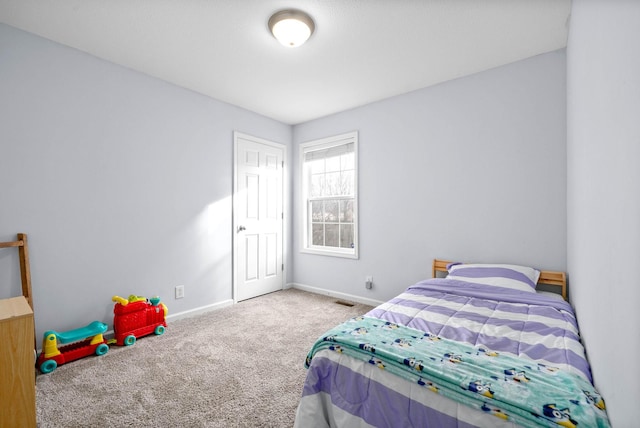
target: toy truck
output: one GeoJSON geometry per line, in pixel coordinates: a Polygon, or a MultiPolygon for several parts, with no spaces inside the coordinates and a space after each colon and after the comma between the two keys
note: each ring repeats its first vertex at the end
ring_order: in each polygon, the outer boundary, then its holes
{"type": "Polygon", "coordinates": [[[168,311],[167,307],[162,303],[158,297],[147,299],[143,297],[132,295],[127,299],[117,296],[113,296],[112,301],[116,302],[114,306],[114,339],[116,344],[129,346],[134,344],[137,338],[152,334],[160,335],[165,332],[166,324],[166,318],[168,311]]]}

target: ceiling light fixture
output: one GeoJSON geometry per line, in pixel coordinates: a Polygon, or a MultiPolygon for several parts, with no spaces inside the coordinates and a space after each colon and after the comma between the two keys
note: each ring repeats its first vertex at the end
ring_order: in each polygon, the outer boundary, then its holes
{"type": "Polygon", "coordinates": [[[288,9],[277,12],[269,18],[268,25],[270,30],[275,38],[282,44],[287,47],[296,47],[302,45],[313,34],[315,27],[314,22],[310,16],[302,11],[292,9],[288,9]]]}

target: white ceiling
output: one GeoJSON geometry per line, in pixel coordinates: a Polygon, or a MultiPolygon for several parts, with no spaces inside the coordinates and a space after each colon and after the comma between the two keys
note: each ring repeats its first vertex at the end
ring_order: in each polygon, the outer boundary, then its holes
{"type": "Polygon", "coordinates": [[[112,62],[228,103],[236,105],[288,124],[296,124],[547,52],[566,47],[571,0],[46,0],[0,0],[0,21],[112,62]],[[315,21],[316,31],[304,46],[292,49],[283,47],[269,33],[267,22],[273,12],[291,7],[306,11],[315,21]]]}

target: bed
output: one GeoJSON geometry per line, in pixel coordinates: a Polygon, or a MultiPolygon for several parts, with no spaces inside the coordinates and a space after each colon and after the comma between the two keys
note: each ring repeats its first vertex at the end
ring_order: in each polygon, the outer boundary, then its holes
{"type": "Polygon", "coordinates": [[[604,400],[595,390],[573,310],[566,300],[566,278],[563,272],[540,271],[526,266],[495,264],[460,264],[438,259],[433,261],[432,278],[410,286],[404,292],[363,315],[339,324],[318,338],[303,364],[308,368],[295,423],[295,427],[507,427],[520,426],[609,427],[604,400]],[[547,284],[558,289],[556,293],[538,291],[538,284],[547,284]],[[444,272],[446,277],[437,277],[439,272],[444,272]]]}

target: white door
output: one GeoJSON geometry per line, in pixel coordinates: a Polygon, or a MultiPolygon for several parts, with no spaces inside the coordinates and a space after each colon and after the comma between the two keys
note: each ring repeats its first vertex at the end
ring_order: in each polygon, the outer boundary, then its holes
{"type": "Polygon", "coordinates": [[[239,301],[283,289],[283,190],[284,146],[236,132],[234,136],[235,154],[234,201],[234,300],[239,301]]]}

